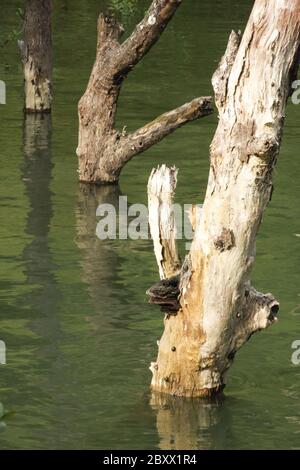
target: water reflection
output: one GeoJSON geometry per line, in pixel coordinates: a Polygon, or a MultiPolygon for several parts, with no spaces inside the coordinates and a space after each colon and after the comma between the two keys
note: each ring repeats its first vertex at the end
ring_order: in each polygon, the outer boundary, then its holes
{"type": "Polygon", "coordinates": [[[78,197],[76,209],[76,221],[77,235],[75,241],[81,252],[81,266],[82,270],[81,275],[82,281],[88,286],[87,289],[96,312],[102,314],[95,317],[93,321],[99,325],[103,322],[110,321],[110,316],[105,320],[108,311],[107,306],[112,304],[117,299],[113,295],[114,284],[118,278],[117,273],[120,263],[120,259],[113,247],[108,241],[99,240],[96,235],[97,220],[96,215],[97,207],[101,204],[108,203],[112,205],[117,209],[118,205],[118,198],[122,194],[118,185],[97,186],[80,184],[78,190],[78,197]]]}
{"type": "Polygon", "coordinates": [[[0,432],[2,432],[4,431],[6,427],[6,423],[4,419],[5,419],[5,413],[3,404],[0,401],[0,432]]]}
{"type": "Polygon", "coordinates": [[[141,250],[152,242],[140,240],[138,244],[136,240],[118,240],[118,233],[115,240],[100,240],[95,232],[100,218],[95,214],[100,204],[109,204],[115,208],[117,233],[119,225],[119,220],[123,230],[127,228],[127,208],[132,207],[129,201],[127,207],[119,204],[119,198],[122,194],[119,185],[108,185],[98,186],[79,184],[76,212],[76,223],[77,235],[75,241],[81,253],[82,281],[87,285],[87,289],[95,311],[98,315],[98,321],[101,317],[105,322],[113,323],[118,328],[127,324],[133,308],[137,305],[139,296],[143,296],[146,289],[141,289],[141,292],[137,291],[135,282],[131,284],[129,280],[135,278],[140,269],[144,274],[146,266],[136,267],[134,252],[139,246],[141,250]],[[131,307],[125,307],[129,303],[131,307]]]}
{"type": "Polygon", "coordinates": [[[150,404],[156,414],[157,430],[160,439],[159,444],[159,448],[163,450],[205,450],[217,447],[222,439],[222,429],[228,431],[230,420],[227,415],[223,396],[211,400],[193,399],[177,397],[154,393],[151,396],[150,404]]]}
{"type": "MultiPolygon", "coordinates": [[[[29,245],[29,252],[37,250],[39,261],[44,257],[46,251],[48,256],[49,249],[45,246],[48,244],[47,240],[52,213],[51,195],[50,186],[52,166],[51,157],[51,132],[52,128],[51,119],[51,115],[40,116],[32,114],[24,116],[23,131],[23,142],[24,162],[22,170],[22,177],[25,187],[25,193],[28,198],[30,205],[30,209],[27,216],[27,225],[26,232],[33,237],[33,243],[29,245]]],[[[37,257],[29,255],[30,259],[37,257]]]]}
{"type": "MultiPolygon", "coordinates": [[[[61,355],[59,350],[60,330],[60,323],[58,318],[59,304],[61,297],[55,277],[52,255],[50,245],[49,234],[53,212],[52,208],[51,175],[53,167],[51,141],[52,134],[51,115],[25,115],[23,123],[23,161],[21,167],[21,177],[23,184],[27,210],[25,214],[25,222],[24,233],[22,240],[25,246],[20,256],[16,257],[18,267],[21,263],[23,274],[21,293],[16,294],[15,302],[8,314],[11,324],[12,335],[9,339],[9,354],[5,372],[9,378],[10,387],[6,389],[8,406],[16,409],[17,415],[25,427],[29,426],[34,416],[40,424],[42,420],[37,402],[47,403],[51,396],[51,387],[57,358],[61,355]]],[[[14,442],[14,447],[30,445],[30,433],[23,431],[19,432],[18,427],[8,426],[4,435],[14,442]]],[[[4,430],[7,415],[0,425],[4,430]]],[[[44,417],[47,412],[44,408],[44,417]]]]}
{"type": "Polygon", "coordinates": [[[52,167],[52,150],[51,146],[52,128],[51,115],[24,115],[23,134],[23,142],[24,162],[22,170],[22,178],[25,188],[25,193],[29,202],[29,207],[25,232],[31,237],[31,242],[24,248],[22,257],[26,278],[26,282],[32,290],[23,297],[22,303],[31,309],[30,329],[39,335],[47,338],[47,360],[51,359],[52,354],[57,355],[57,349],[60,328],[57,316],[58,304],[61,297],[54,274],[54,268],[49,242],[49,231],[53,213],[52,204],[52,193],[50,188],[52,167]]]}

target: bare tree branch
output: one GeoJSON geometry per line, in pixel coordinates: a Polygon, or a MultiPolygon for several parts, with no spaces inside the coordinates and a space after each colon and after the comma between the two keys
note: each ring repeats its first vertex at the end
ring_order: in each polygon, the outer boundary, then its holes
{"type": "Polygon", "coordinates": [[[154,0],[144,18],[136,27],[132,34],[121,44],[113,61],[114,65],[114,76],[126,76],[127,74],[144,56],[158,40],[171,19],[182,2],[182,0],[154,0]]]}
{"type": "Polygon", "coordinates": [[[120,146],[120,150],[121,160],[126,162],[134,156],[143,152],[153,145],[157,143],[170,134],[187,123],[188,122],[193,121],[213,113],[213,101],[211,97],[201,97],[196,99],[162,115],[157,118],[143,127],[121,139],[119,144],[120,146]]]}
{"type": "Polygon", "coordinates": [[[151,5],[143,20],[139,23],[129,38],[120,44],[123,28],[114,18],[100,14],[98,23],[97,55],[86,91],[79,102],[79,139],[77,151],[79,163],[79,179],[84,182],[97,183],[111,183],[117,181],[124,165],[134,156],[141,153],[173,132],[178,128],[189,122],[213,113],[212,98],[208,97],[194,99],[193,101],[160,116],[143,127],[128,135],[118,132],[115,128],[115,122],[118,100],[123,80],[128,73],[143,57],[157,41],[183,0],[153,0],[151,5]]]}

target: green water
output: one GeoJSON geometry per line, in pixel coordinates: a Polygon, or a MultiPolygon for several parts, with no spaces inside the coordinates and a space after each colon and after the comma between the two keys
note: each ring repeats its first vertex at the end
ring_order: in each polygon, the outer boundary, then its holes
{"type": "MultiPolygon", "coordinates": [[[[151,241],[99,241],[95,235],[97,220],[95,213],[99,202],[116,202],[119,194],[127,195],[130,203],[146,202],[146,185],[151,168],[161,162],[175,164],[180,170],[176,202],[187,203],[202,202],[208,174],[208,150],[217,122],[216,115],[187,126],[130,163],[123,173],[119,188],[89,189],[78,184],[76,169],[77,117],[76,104],[85,88],[95,53],[95,28],[97,15],[106,2],[96,0],[55,0],[54,5],[54,69],[55,101],[52,117],[39,122],[32,118],[22,119],[22,72],[15,40],[0,48],[0,79],[7,83],[7,105],[0,106],[1,210],[0,239],[0,340],[6,341],[7,365],[0,365],[0,399],[6,410],[15,412],[0,429],[0,449],[7,449],[209,449],[300,448],[300,367],[291,364],[292,342],[300,338],[300,238],[295,235],[300,233],[300,158],[300,106],[289,105],[283,146],[275,176],[275,191],[272,202],[264,218],[257,245],[257,262],[252,281],[258,290],[272,292],[281,302],[280,322],[270,329],[253,337],[238,355],[230,374],[224,400],[213,403],[176,399],[151,397],[149,392],[150,372],[147,368],[156,355],[156,341],[162,333],[162,318],[158,309],[147,304],[145,291],[158,277],[151,241]]],[[[212,94],[210,78],[224,49],[230,29],[243,28],[253,2],[249,0],[186,0],[160,41],[129,77],[123,89],[119,107],[118,126],[134,129],[163,112],[198,96],[212,94]]],[[[20,0],[1,0],[0,43],[20,22],[14,11],[24,3],[20,0]]],[[[135,12],[125,12],[122,18],[128,32],[140,18],[150,1],[136,1],[135,12]]]]}

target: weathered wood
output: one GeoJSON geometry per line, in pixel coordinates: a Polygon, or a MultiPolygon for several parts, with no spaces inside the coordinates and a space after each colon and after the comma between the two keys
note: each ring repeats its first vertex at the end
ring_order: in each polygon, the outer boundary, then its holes
{"type": "Polygon", "coordinates": [[[170,316],[165,321],[165,330],[160,341],[157,361],[151,365],[153,390],[177,395],[192,396],[211,396],[221,391],[225,385],[226,374],[238,349],[256,332],[274,324],[280,305],[271,294],[261,294],[250,286],[250,275],[255,257],[255,241],[263,213],[269,202],[272,192],[272,175],[281,144],[287,98],[290,92],[291,80],[299,64],[300,32],[300,0],[257,0],[240,43],[240,35],[231,34],[227,50],[213,78],[213,82],[219,114],[219,124],[211,146],[211,161],[208,185],[202,214],[196,231],[191,250],[185,261],[181,272],[180,287],[180,300],[181,308],[176,316],[170,316]]]}
{"type": "Polygon", "coordinates": [[[52,93],[52,41],[51,22],[52,0],[27,0],[26,5],[23,36],[23,40],[19,42],[23,65],[25,89],[25,103],[24,110],[28,113],[48,113],[51,111],[52,93]]]}
{"type": "Polygon", "coordinates": [[[153,121],[147,124],[143,127],[132,133],[125,136],[120,137],[118,148],[116,150],[116,155],[122,166],[134,156],[143,152],[153,145],[157,143],[170,134],[187,123],[208,115],[212,113],[212,97],[202,97],[196,99],[160,116],[153,121]]]}
{"type": "Polygon", "coordinates": [[[176,228],[173,207],[174,198],[177,181],[177,171],[176,167],[170,168],[164,165],[153,170],[148,181],[148,201],[149,223],[152,238],[154,245],[154,250],[159,269],[160,278],[163,279],[169,278],[179,273],[181,264],[177,250],[176,241],[176,228]]]}
{"type": "Polygon", "coordinates": [[[96,59],[87,88],[79,103],[79,138],[77,152],[79,163],[79,178],[82,182],[99,183],[112,183],[118,180],[123,167],[132,157],[141,153],[186,123],[212,113],[212,101],[210,97],[198,98],[170,112],[164,114],[140,129],[127,135],[125,131],[121,133],[115,129],[115,122],[118,100],[123,80],[133,68],[138,63],[157,41],[179,6],[182,0],[154,0],[151,5],[143,20],[139,23],[129,38],[122,43],[120,41],[124,28],[113,18],[100,14],[98,22],[98,34],[96,59]]]}

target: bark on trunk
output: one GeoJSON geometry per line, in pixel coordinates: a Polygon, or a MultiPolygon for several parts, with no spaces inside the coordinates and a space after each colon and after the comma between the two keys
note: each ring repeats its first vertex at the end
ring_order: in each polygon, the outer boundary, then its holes
{"type": "MultiPolygon", "coordinates": [[[[272,174],[280,148],[286,105],[291,83],[299,64],[300,24],[300,0],[256,0],[242,40],[239,34],[232,32],[226,52],[213,78],[213,82],[219,114],[219,124],[211,146],[211,162],[207,192],[200,221],[196,229],[191,250],[182,267],[178,286],[180,307],[176,316],[168,315],[165,320],[165,329],[160,342],[157,361],[151,364],[153,390],[183,396],[211,396],[224,389],[226,373],[232,363],[237,350],[256,332],[268,327],[276,320],[279,305],[272,295],[259,293],[250,284],[250,275],[255,256],[255,240],[263,213],[269,202],[272,194],[272,174]]],[[[162,169],[151,175],[152,180],[161,178],[162,169]]]]}
{"type": "Polygon", "coordinates": [[[52,47],[51,22],[52,0],[27,0],[24,23],[24,39],[19,42],[23,65],[25,88],[25,112],[30,113],[48,113],[51,111],[52,93],[52,47]]]}
{"type": "Polygon", "coordinates": [[[123,27],[112,18],[101,14],[98,21],[98,30],[97,53],[95,62],[87,88],[79,103],[79,139],[77,151],[79,162],[79,178],[81,182],[99,183],[113,183],[118,181],[122,168],[133,156],[141,153],[186,123],[212,113],[211,97],[198,98],[168,113],[164,114],[135,132],[127,135],[125,131],[119,133],[114,126],[118,100],[122,84],[127,75],[157,41],[180,4],[182,0],[155,0],[142,20],[128,39],[120,43],[123,27]]]}

